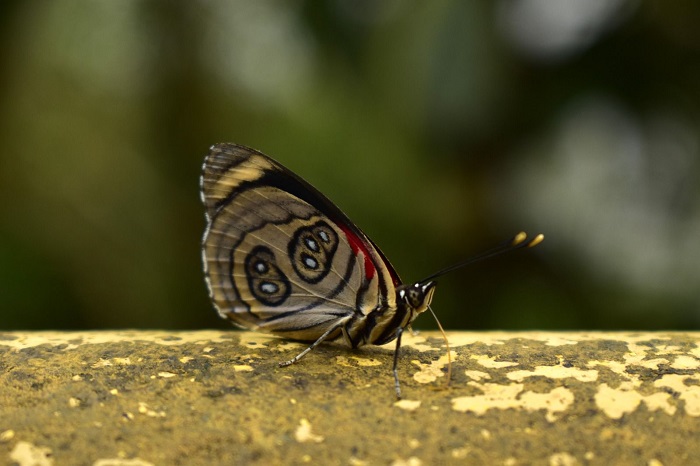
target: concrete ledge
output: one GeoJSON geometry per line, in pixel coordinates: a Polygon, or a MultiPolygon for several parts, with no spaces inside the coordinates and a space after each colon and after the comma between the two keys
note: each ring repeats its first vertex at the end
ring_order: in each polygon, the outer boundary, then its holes
{"type": "Polygon", "coordinates": [[[353,351],[334,345],[322,346],[292,367],[278,368],[276,363],[297,354],[305,346],[258,333],[209,331],[189,332],[116,331],[112,332],[0,332],[0,464],[105,466],[274,464],[401,465],[466,464],[507,465],[544,464],[556,465],[599,464],[673,465],[700,462],[700,333],[479,333],[453,332],[448,335],[454,358],[452,383],[444,390],[446,356],[443,339],[436,332],[406,335],[400,369],[404,400],[395,402],[391,369],[392,344],[353,351]]]}

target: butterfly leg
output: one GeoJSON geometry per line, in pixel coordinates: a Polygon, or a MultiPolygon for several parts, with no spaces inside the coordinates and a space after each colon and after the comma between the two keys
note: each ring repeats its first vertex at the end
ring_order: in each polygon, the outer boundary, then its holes
{"type": "Polygon", "coordinates": [[[328,338],[333,332],[347,324],[351,317],[346,318],[342,319],[337,323],[331,327],[325,332],[314,342],[310,346],[293,358],[289,360],[278,363],[279,367],[285,367],[293,364],[299,361],[303,357],[317,346],[328,338]]]}
{"type": "Polygon", "coordinates": [[[395,388],[397,399],[401,400],[401,394],[400,385],[397,365],[398,367],[399,354],[401,343],[401,337],[403,332],[403,328],[399,327],[396,331],[396,346],[394,354],[393,365],[393,372],[395,383],[395,388]]]}

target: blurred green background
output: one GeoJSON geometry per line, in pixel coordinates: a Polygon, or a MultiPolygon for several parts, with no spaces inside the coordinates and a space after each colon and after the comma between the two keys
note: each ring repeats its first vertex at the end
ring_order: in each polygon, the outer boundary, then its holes
{"type": "MultiPolygon", "coordinates": [[[[412,1],[403,0],[253,1],[186,1],[80,0],[72,1],[3,1],[0,11],[0,329],[160,328],[185,329],[229,327],[211,308],[203,282],[199,242],[205,224],[198,191],[199,168],[210,144],[231,141],[257,148],[296,171],[335,201],[385,252],[406,282],[416,280],[504,240],[520,230],[547,235],[542,246],[471,266],[442,278],[433,306],[448,329],[699,329],[700,319],[700,3],[614,0],[412,1]]],[[[416,328],[435,328],[429,317],[421,317],[416,328]]]]}

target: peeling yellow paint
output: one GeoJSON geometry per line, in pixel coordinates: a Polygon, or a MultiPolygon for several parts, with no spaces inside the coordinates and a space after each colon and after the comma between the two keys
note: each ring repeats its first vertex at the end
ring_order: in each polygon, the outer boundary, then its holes
{"type": "Polygon", "coordinates": [[[559,452],[550,456],[549,461],[549,466],[575,466],[579,464],[575,457],[568,453],[564,452],[559,452]]]}
{"type": "Polygon", "coordinates": [[[391,466],[422,466],[423,462],[419,458],[415,457],[410,457],[407,459],[398,459],[394,460],[391,464],[391,466]]]}
{"type": "MultiPolygon", "coordinates": [[[[402,339],[402,347],[409,347],[415,349],[420,352],[436,351],[437,349],[432,345],[427,342],[427,338],[419,332],[414,333],[410,333],[404,332],[402,339]]],[[[383,346],[393,351],[395,347],[395,342],[391,342],[384,345],[383,346]]]]}
{"type": "Polygon", "coordinates": [[[310,344],[299,342],[284,340],[274,337],[269,339],[265,344],[269,343],[271,341],[277,341],[280,343],[275,346],[275,350],[281,353],[292,352],[300,352],[307,348],[310,344]]]}
{"type": "Polygon", "coordinates": [[[243,332],[238,334],[239,336],[239,344],[248,348],[253,349],[262,349],[267,348],[269,343],[272,341],[285,341],[278,338],[268,334],[253,332],[243,332]]]}
{"type": "Polygon", "coordinates": [[[700,416],[700,385],[688,385],[685,383],[692,380],[697,384],[698,378],[686,375],[670,374],[666,374],[654,382],[654,386],[670,388],[679,393],[678,399],[683,401],[686,414],[695,417],[700,416]]]}
{"type": "Polygon", "coordinates": [[[681,347],[677,345],[667,344],[656,344],[654,347],[654,351],[659,354],[666,354],[675,355],[684,354],[685,352],[681,347]]]}
{"type": "Polygon", "coordinates": [[[598,376],[598,370],[583,370],[572,367],[566,367],[562,365],[558,365],[556,366],[536,366],[534,371],[524,370],[514,371],[507,374],[508,379],[516,381],[522,381],[527,378],[531,377],[540,376],[552,379],[574,378],[583,382],[592,382],[597,380],[598,376]]]}
{"type": "Polygon", "coordinates": [[[489,368],[499,368],[510,367],[520,365],[516,362],[502,361],[496,361],[496,356],[480,355],[471,355],[470,358],[476,360],[476,362],[484,367],[489,368]]]}
{"type": "Polygon", "coordinates": [[[149,407],[147,403],[143,402],[139,402],[138,412],[145,415],[149,417],[166,417],[166,415],[165,411],[156,411],[150,408],[149,407]]]}
{"type": "Polygon", "coordinates": [[[466,376],[473,380],[477,381],[487,379],[491,379],[491,375],[485,372],[476,370],[465,370],[464,372],[466,376]]]}
{"type": "Polygon", "coordinates": [[[677,410],[676,406],[673,405],[669,402],[673,399],[669,394],[660,392],[645,396],[642,398],[647,407],[651,411],[655,411],[660,410],[664,411],[667,415],[673,415],[677,410]]]}
{"type": "Polygon", "coordinates": [[[688,387],[685,383],[687,376],[675,374],[666,374],[654,382],[654,386],[661,387],[667,387],[671,389],[680,393],[684,392],[688,387]]]}
{"type": "Polygon", "coordinates": [[[348,461],[350,466],[367,466],[369,463],[367,461],[351,456],[348,461]]]}
{"type": "Polygon", "coordinates": [[[127,459],[123,458],[108,458],[104,459],[100,459],[94,462],[92,466],[154,466],[154,463],[149,462],[138,458],[127,459]]]}
{"type": "MultiPolygon", "coordinates": [[[[443,370],[447,365],[450,359],[447,354],[442,355],[436,361],[432,361],[428,364],[424,364],[417,360],[412,360],[411,363],[419,368],[419,372],[414,373],[413,378],[416,381],[420,383],[429,383],[434,381],[439,377],[445,377],[443,370]]],[[[452,359],[456,358],[456,353],[452,352],[452,359]]]]}
{"type": "Polygon", "coordinates": [[[671,365],[672,368],[679,369],[697,369],[700,365],[700,361],[694,357],[683,355],[678,355],[674,361],[671,365]]]}
{"type": "Polygon", "coordinates": [[[494,331],[492,332],[459,333],[455,338],[452,334],[448,334],[451,347],[458,347],[480,343],[489,346],[498,345],[502,345],[506,342],[515,339],[530,340],[544,343],[548,346],[555,346],[572,345],[581,341],[578,336],[587,340],[600,338],[586,333],[577,333],[577,339],[563,337],[562,332],[541,332],[537,331],[509,332],[494,331]]]}
{"type": "Polygon", "coordinates": [[[452,399],[452,409],[461,412],[472,412],[478,415],[482,415],[491,409],[524,409],[529,412],[542,410],[546,411],[545,418],[550,422],[555,421],[558,414],[569,408],[574,403],[574,395],[570,390],[564,387],[558,387],[547,393],[537,393],[530,391],[524,391],[524,384],[517,383],[505,385],[488,383],[482,384],[472,381],[467,383],[481,390],[484,395],[458,397],[452,399]]]}
{"type": "MultiPolygon", "coordinates": [[[[204,330],[183,332],[157,331],[108,331],[62,332],[49,331],[43,332],[12,332],[13,337],[18,338],[0,340],[0,346],[6,346],[16,349],[22,349],[47,344],[54,346],[65,345],[67,349],[73,349],[82,344],[99,344],[126,341],[147,340],[163,345],[174,346],[192,343],[200,344],[215,343],[225,343],[238,335],[241,344],[250,347],[264,348],[272,341],[286,341],[273,335],[257,332],[241,332],[204,330]]],[[[458,332],[448,334],[450,346],[454,348],[480,343],[489,346],[500,345],[515,339],[529,340],[543,343],[549,346],[560,346],[601,339],[601,335],[608,340],[623,341],[632,344],[649,340],[648,334],[629,332],[577,332],[573,338],[571,333],[553,332],[496,332],[458,332]]],[[[413,335],[406,331],[403,336],[403,344],[424,351],[435,351],[434,347],[427,343],[427,338],[422,334],[413,335]]],[[[659,353],[672,354],[683,352],[678,346],[670,345],[665,347],[661,344],[659,353]]],[[[655,340],[668,340],[674,335],[687,335],[687,333],[670,332],[653,336],[655,340]]],[[[694,356],[700,359],[700,347],[688,351],[694,356]]],[[[383,346],[393,350],[394,342],[383,346]]],[[[299,342],[293,345],[304,347],[299,342]]]]}
{"type": "Polygon", "coordinates": [[[587,363],[587,367],[594,367],[601,366],[606,367],[616,374],[620,375],[626,378],[628,374],[626,373],[627,364],[616,361],[610,361],[592,360],[587,363]]]}
{"type": "MultiPolygon", "coordinates": [[[[216,331],[205,330],[205,331],[180,332],[160,331],[101,331],[67,332],[52,331],[38,332],[12,332],[12,335],[18,337],[11,339],[0,339],[0,346],[4,346],[19,350],[46,344],[52,346],[64,346],[64,350],[70,350],[86,344],[99,344],[136,341],[147,341],[165,346],[176,346],[190,343],[203,344],[214,342],[225,342],[231,340],[232,332],[216,331]]],[[[261,334],[252,334],[257,335],[266,336],[261,334]]]]}
{"type": "Polygon", "coordinates": [[[118,366],[123,366],[132,365],[132,362],[130,358],[118,358],[104,359],[101,358],[90,366],[95,369],[100,368],[113,366],[117,365],[118,366]]]}
{"type": "Polygon", "coordinates": [[[6,443],[13,439],[15,436],[15,431],[11,429],[9,429],[0,433],[0,443],[6,443]]]}
{"type": "Polygon", "coordinates": [[[612,388],[604,383],[599,386],[594,399],[598,408],[611,418],[615,419],[619,419],[625,414],[631,413],[637,409],[642,402],[646,403],[648,409],[652,411],[660,409],[670,415],[675,414],[676,408],[669,402],[671,398],[669,394],[660,392],[651,395],[645,396],[636,391],[634,385],[630,383],[623,383],[617,388],[612,388]]]}
{"type": "Polygon", "coordinates": [[[239,372],[250,372],[254,370],[252,366],[248,365],[233,365],[233,367],[234,371],[239,372]]]}
{"type": "Polygon", "coordinates": [[[559,335],[553,335],[549,334],[551,335],[545,339],[545,344],[548,346],[558,346],[573,345],[579,342],[577,339],[565,338],[559,335]]]}
{"type": "Polygon", "coordinates": [[[91,368],[96,369],[104,367],[108,367],[113,365],[111,361],[105,359],[101,359],[91,365],[91,368]]]}
{"type": "Polygon", "coordinates": [[[380,360],[373,358],[364,358],[352,356],[353,357],[350,358],[355,360],[359,366],[364,366],[369,367],[374,366],[378,366],[384,364],[380,360]]]}
{"type": "MultiPolygon", "coordinates": [[[[559,332],[536,331],[510,332],[494,331],[492,332],[468,332],[448,333],[449,344],[453,348],[471,345],[478,343],[488,346],[501,345],[508,341],[519,339],[541,342],[548,346],[564,346],[573,345],[587,341],[600,340],[602,335],[608,340],[631,342],[648,341],[648,334],[633,332],[577,332],[573,337],[571,333],[559,332]]],[[[678,332],[669,332],[663,334],[655,335],[655,340],[668,340],[673,335],[682,334],[678,332]]],[[[410,345],[413,336],[405,334],[405,344],[410,345]]]]}
{"type": "Polygon", "coordinates": [[[455,348],[465,346],[472,345],[476,343],[481,343],[489,346],[494,345],[503,345],[505,341],[511,339],[513,334],[509,337],[507,337],[508,334],[504,332],[486,332],[482,333],[460,332],[456,334],[448,334],[448,340],[451,348],[455,348]]]}
{"type": "Polygon", "coordinates": [[[557,414],[563,412],[573,405],[575,398],[572,391],[564,387],[558,387],[547,393],[536,393],[531,391],[525,392],[521,395],[520,400],[522,403],[522,407],[529,411],[537,411],[543,408],[546,412],[545,417],[549,422],[554,422],[557,418],[557,414]]]}
{"type": "MultiPolygon", "coordinates": [[[[625,414],[633,412],[644,402],[649,410],[661,410],[670,415],[674,414],[678,408],[673,404],[673,399],[668,393],[661,391],[648,395],[644,395],[636,390],[645,385],[639,374],[628,371],[629,367],[641,367],[657,371],[661,365],[669,365],[675,369],[688,370],[694,370],[700,367],[700,362],[695,356],[697,348],[691,350],[686,354],[682,354],[681,348],[676,345],[658,345],[651,347],[641,344],[646,339],[627,342],[629,352],[623,355],[624,363],[613,361],[589,361],[588,367],[605,366],[621,377],[623,383],[615,390],[604,384],[599,387],[595,399],[598,406],[605,414],[617,420],[625,414]],[[656,356],[660,354],[670,355],[670,358],[648,357],[652,355],[656,356]]],[[[693,378],[686,375],[666,374],[654,382],[653,386],[661,388],[670,388],[679,393],[678,399],[684,401],[685,413],[692,416],[700,416],[700,386],[686,385],[685,381],[693,378]]]]}
{"type": "Polygon", "coordinates": [[[14,461],[19,466],[52,466],[54,462],[50,448],[37,446],[31,443],[23,441],[18,442],[10,453],[10,459],[14,461]]]}
{"type": "Polygon", "coordinates": [[[394,405],[395,406],[402,409],[409,411],[414,411],[420,407],[421,403],[421,401],[416,400],[412,400],[402,399],[395,402],[394,405]]]}
{"type": "Polygon", "coordinates": [[[377,359],[373,358],[369,358],[352,356],[348,357],[340,355],[335,357],[336,363],[344,367],[365,366],[365,367],[378,366],[383,364],[383,362],[377,359]],[[355,361],[354,365],[351,360],[355,361]]]}
{"type": "Polygon", "coordinates": [[[641,404],[641,395],[635,391],[632,386],[626,386],[622,385],[616,389],[611,388],[607,384],[603,384],[598,387],[598,391],[594,397],[596,404],[605,414],[614,419],[620,419],[624,414],[633,412],[641,404]]]}
{"type": "Polygon", "coordinates": [[[483,392],[483,395],[465,396],[452,399],[453,409],[460,412],[472,412],[478,415],[483,415],[490,409],[502,409],[517,408],[520,404],[516,398],[524,389],[524,384],[516,384],[504,385],[487,383],[481,384],[474,382],[467,383],[478,388],[483,392]]]}
{"type": "Polygon", "coordinates": [[[670,362],[667,358],[657,358],[646,360],[633,360],[637,358],[629,358],[625,357],[627,365],[635,365],[646,368],[655,370],[659,368],[660,365],[668,365],[670,362]]]}
{"type": "Polygon", "coordinates": [[[336,356],[335,360],[338,365],[345,367],[353,367],[353,365],[350,361],[348,357],[339,355],[340,356],[336,356]]]}
{"type": "Polygon", "coordinates": [[[301,419],[300,423],[295,432],[295,438],[297,442],[304,443],[308,442],[319,443],[323,442],[326,439],[322,436],[312,433],[311,423],[306,419],[301,419]]]}

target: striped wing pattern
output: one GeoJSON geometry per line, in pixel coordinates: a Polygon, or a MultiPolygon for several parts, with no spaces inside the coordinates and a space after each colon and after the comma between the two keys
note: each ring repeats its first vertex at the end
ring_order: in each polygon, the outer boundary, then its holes
{"type": "MultiPolygon", "coordinates": [[[[304,180],[260,152],[243,146],[225,143],[212,146],[205,160],[201,180],[201,196],[206,209],[207,224],[202,249],[206,280],[213,303],[220,315],[241,327],[269,332],[300,340],[315,341],[331,328],[337,328],[327,339],[332,341],[348,331],[355,336],[369,331],[367,315],[383,316],[387,323],[396,307],[396,288],[400,283],[398,275],[377,247],[329,200],[304,180]]],[[[354,347],[364,343],[365,336],[352,341],[354,347]]]]}

